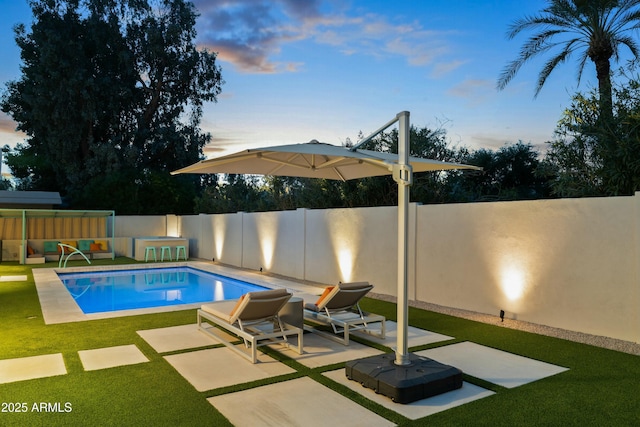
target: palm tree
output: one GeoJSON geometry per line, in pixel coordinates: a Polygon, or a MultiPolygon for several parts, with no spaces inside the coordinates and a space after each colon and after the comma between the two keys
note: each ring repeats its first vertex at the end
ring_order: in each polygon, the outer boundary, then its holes
{"type": "Polygon", "coordinates": [[[640,0],[549,0],[548,6],[540,14],[519,19],[510,26],[507,35],[510,40],[523,31],[531,29],[540,30],[528,38],[522,47],[518,58],[510,63],[502,72],[497,83],[498,90],[502,90],[511,81],[522,65],[535,56],[560,48],[544,66],[539,75],[535,93],[536,97],[549,76],[558,64],[565,62],[575,52],[580,52],[578,68],[578,85],[587,59],[591,60],[595,65],[597,73],[601,118],[612,117],[611,57],[619,61],[619,47],[626,46],[636,59],[640,53],[637,42],[628,34],[640,29],[640,0]]]}

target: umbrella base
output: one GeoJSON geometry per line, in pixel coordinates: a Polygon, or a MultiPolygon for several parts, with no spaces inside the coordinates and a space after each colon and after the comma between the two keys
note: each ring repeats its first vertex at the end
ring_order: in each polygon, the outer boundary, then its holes
{"type": "Polygon", "coordinates": [[[361,383],[364,387],[372,389],[377,393],[390,398],[397,403],[405,404],[451,391],[462,387],[462,371],[454,367],[442,364],[436,361],[410,353],[408,357],[411,364],[400,366],[395,364],[395,355],[390,353],[347,362],[345,369],[347,378],[361,383]]]}

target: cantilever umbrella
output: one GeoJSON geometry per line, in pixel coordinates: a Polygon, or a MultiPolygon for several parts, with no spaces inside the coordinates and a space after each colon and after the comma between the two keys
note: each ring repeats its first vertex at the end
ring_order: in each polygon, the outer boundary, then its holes
{"type": "Polygon", "coordinates": [[[235,154],[227,155],[202,161],[173,172],[172,174],[192,173],[199,174],[214,173],[267,175],[320,178],[339,180],[346,180],[392,174],[399,186],[398,207],[398,336],[395,364],[400,365],[410,364],[407,352],[408,303],[407,298],[407,208],[409,200],[408,188],[412,184],[412,172],[461,169],[481,169],[473,166],[439,161],[408,156],[409,146],[409,112],[403,111],[392,120],[352,148],[341,147],[314,141],[307,143],[250,149],[235,154]],[[359,149],[357,148],[396,122],[399,122],[399,154],[385,153],[359,149]]]}
{"type": "MultiPolygon", "coordinates": [[[[323,143],[314,140],[306,143],[248,149],[237,153],[215,158],[207,159],[173,172],[171,174],[194,173],[200,174],[213,173],[269,175],[299,177],[332,179],[343,181],[366,177],[386,175],[391,173],[391,167],[398,162],[398,155],[394,154],[364,150],[351,150],[347,148],[323,143]]],[[[453,169],[459,169],[460,165],[433,160],[410,157],[409,160],[414,172],[453,169]]]]}

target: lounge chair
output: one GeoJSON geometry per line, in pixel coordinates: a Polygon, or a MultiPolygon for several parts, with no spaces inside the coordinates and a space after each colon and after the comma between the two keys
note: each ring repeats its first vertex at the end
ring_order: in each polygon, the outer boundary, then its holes
{"type": "Polygon", "coordinates": [[[306,303],[304,311],[304,318],[310,322],[321,325],[330,325],[333,331],[333,335],[314,327],[306,326],[307,330],[317,333],[346,345],[349,345],[349,333],[355,331],[362,331],[384,339],[385,333],[385,316],[363,312],[360,308],[359,301],[374,287],[367,282],[355,282],[353,283],[341,283],[336,286],[326,288],[325,291],[315,303],[306,303]],[[379,332],[369,329],[370,323],[380,323],[379,332]]]}
{"type": "Polygon", "coordinates": [[[287,324],[279,319],[278,313],[293,295],[284,289],[250,292],[242,296],[239,300],[221,301],[203,304],[197,312],[198,329],[210,335],[252,362],[257,363],[257,347],[275,343],[282,343],[289,347],[287,337],[297,335],[297,352],[302,355],[303,347],[303,329],[287,324]],[[238,336],[244,340],[246,347],[251,349],[250,355],[215,333],[211,325],[218,326],[238,336]],[[205,327],[203,323],[210,325],[205,327]]]}

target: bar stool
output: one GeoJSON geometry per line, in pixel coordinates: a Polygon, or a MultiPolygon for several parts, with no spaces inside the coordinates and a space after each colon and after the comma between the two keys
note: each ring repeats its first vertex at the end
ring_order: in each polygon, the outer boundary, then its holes
{"type": "Polygon", "coordinates": [[[165,254],[165,250],[168,254],[168,257],[170,261],[172,261],[171,248],[170,246],[161,246],[161,261],[164,261],[165,254]]]}
{"type": "Polygon", "coordinates": [[[152,246],[149,246],[145,247],[145,262],[148,262],[150,252],[151,253],[152,253],[154,262],[157,262],[156,252],[156,248],[152,246]]]}
{"type": "Polygon", "coordinates": [[[176,246],[176,261],[179,261],[181,250],[185,261],[187,260],[186,251],[186,247],[184,246],[176,246]]]}

